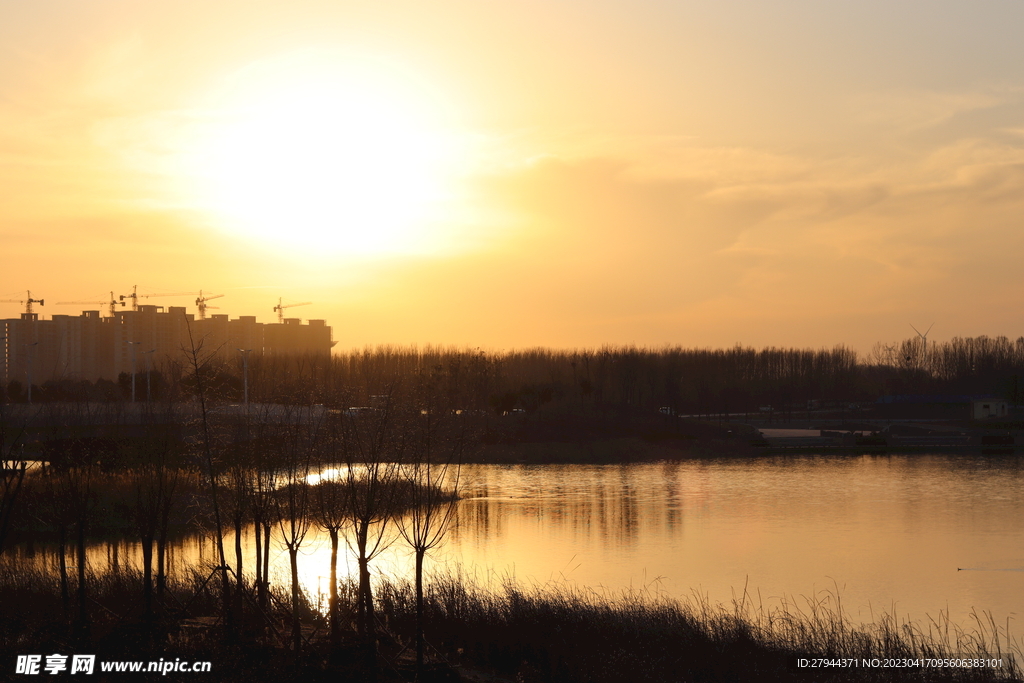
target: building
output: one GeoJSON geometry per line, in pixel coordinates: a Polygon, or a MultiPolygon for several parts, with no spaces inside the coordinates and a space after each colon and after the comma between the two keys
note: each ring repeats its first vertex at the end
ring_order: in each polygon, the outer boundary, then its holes
{"type": "Polygon", "coordinates": [[[85,311],[79,316],[57,315],[42,321],[36,313],[23,313],[20,318],[0,320],[0,358],[4,387],[11,381],[39,384],[49,380],[66,379],[95,381],[99,379],[116,380],[120,373],[143,372],[171,360],[184,361],[193,347],[202,353],[226,357],[238,354],[239,349],[251,350],[255,355],[313,354],[327,356],[336,342],[332,341],[332,328],[323,320],[312,320],[304,326],[299,319],[288,319],[283,323],[259,323],[254,316],[242,316],[232,321],[227,314],[214,315],[204,320],[197,320],[182,307],[143,305],[136,310],[116,311],[112,317],[101,318],[99,311],[85,311]]]}
{"type": "Polygon", "coordinates": [[[981,419],[1001,417],[1004,418],[1009,414],[1009,401],[995,397],[988,396],[984,397],[977,397],[972,400],[973,406],[972,417],[975,419],[981,419]]]}
{"type": "Polygon", "coordinates": [[[329,349],[335,344],[331,340],[331,328],[327,326],[325,320],[310,320],[306,326],[301,325],[300,319],[294,318],[289,318],[284,320],[283,324],[272,324],[264,325],[263,332],[263,351],[265,355],[282,355],[298,353],[306,353],[319,354],[323,348],[329,349]]]}
{"type": "Polygon", "coordinates": [[[875,404],[876,416],[891,419],[949,419],[953,420],[982,419],[1007,416],[1010,411],[1010,402],[1005,399],[991,396],[945,395],[894,395],[880,397],[875,404]]]}

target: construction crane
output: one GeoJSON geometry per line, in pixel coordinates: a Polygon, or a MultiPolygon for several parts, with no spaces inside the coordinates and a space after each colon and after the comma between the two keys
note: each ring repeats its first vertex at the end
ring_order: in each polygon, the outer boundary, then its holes
{"type": "Polygon", "coordinates": [[[203,296],[202,290],[200,290],[195,302],[198,309],[200,320],[205,319],[207,308],[219,308],[215,306],[208,306],[205,302],[225,296],[223,294],[219,294],[207,296],[203,296]]]}
{"type": "Polygon", "coordinates": [[[305,305],[309,305],[313,302],[304,302],[287,304],[283,304],[281,298],[279,298],[279,304],[272,309],[278,314],[278,323],[283,325],[284,319],[283,309],[288,308],[305,305]]]}
{"type": "Polygon", "coordinates": [[[25,313],[30,315],[34,312],[32,307],[35,302],[44,306],[44,300],[42,299],[36,300],[31,297],[31,291],[26,291],[26,299],[22,300],[0,300],[0,303],[13,303],[24,304],[26,308],[25,313]]]}
{"type": "Polygon", "coordinates": [[[119,301],[115,298],[113,291],[111,291],[109,301],[82,301],[56,302],[56,305],[108,305],[109,317],[114,317],[117,304],[118,305],[125,306],[125,302],[123,300],[119,301]]]}
{"type": "Polygon", "coordinates": [[[160,293],[139,295],[137,292],[137,285],[133,285],[132,294],[120,295],[119,300],[123,302],[127,299],[131,299],[131,310],[136,311],[138,310],[138,299],[141,298],[164,297],[175,296],[190,296],[194,294],[194,292],[160,293]]]}

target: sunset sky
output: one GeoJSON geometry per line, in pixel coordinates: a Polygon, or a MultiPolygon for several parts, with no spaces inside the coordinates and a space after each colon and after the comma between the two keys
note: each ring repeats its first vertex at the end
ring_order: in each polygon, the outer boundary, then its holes
{"type": "MultiPolygon", "coordinates": [[[[176,0],[0,0],[0,299],[44,298],[43,317],[101,306],[56,306],[56,301],[101,300],[109,294],[197,291],[224,294],[218,312],[273,320],[276,301],[312,301],[291,314],[329,320],[340,349],[378,343],[452,344],[488,348],[636,345],[821,347],[844,343],[866,353],[874,342],[903,339],[934,322],[931,339],[1024,333],[1024,2],[737,0],[523,0],[506,3],[460,0],[359,2],[303,0],[176,0]]],[[[146,304],[195,306],[188,296],[147,299],[146,304]]],[[[18,304],[0,304],[0,317],[17,317],[18,304]]]]}

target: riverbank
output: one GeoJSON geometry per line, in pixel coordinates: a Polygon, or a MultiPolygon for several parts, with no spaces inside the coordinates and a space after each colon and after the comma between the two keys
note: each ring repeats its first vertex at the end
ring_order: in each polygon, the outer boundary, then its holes
{"type": "Polygon", "coordinates": [[[750,415],[717,416],[712,420],[622,412],[604,417],[555,414],[511,416],[488,425],[478,448],[467,454],[465,462],[485,464],[604,464],[686,460],[696,458],[755,458],[767,455],[830,454],[854,455],[873,454],[965,454],[996,455],[1024,453],[1024,432],[1006,423],[954,423],[939,421],[850,421],[828,420],[782,422],[750,419],[750,415]]]}
{"type": "Polygon", "coordinates": [[[751,457],[758,454],[753,445],[758,437],[757,429],[741,423],[683,419],[674,416],[645,414],[638,411],[620,411],[602,415],[553,414],[541,412],[531,415],[512,415],[489,421],[481,432],[477,446],[465,454],[463,462],[481,464],[604,464],[667,461],[706,457],[751,457]]]}
{"type": "Polygon", "coordinates": [[[684,460],[696,458],[741,457],[753,457],[759,454],[758,450],[746,442],[738,439],[651,440],[640,437],[621,437],[571,442],[554,441],[513,443],[484,445],[464,460],[468,464],[610,464],[684,460]]]}
{"type": "MultiPolygon", "coordinates": [[[[980,618],[977,631],[967,632],[949,624],[907,625],[885,615],[874,625],[857,626],[841,611],[839,595],[813,603],[766,606],[745,594],[728,606],[710,604],[707,600],[676,601],[646,590],[603,596],[591,590],[524,586],[508,582],[499,590],[486,590],[463,577],[446,575],[429,582],[424,603],[430,670],[420,681],[491,681],[497,683],[589,683],[710,681],[906,681],[908,669],[868,666],[868,662],[941,660],[953,657],[1002,661],[1002,668],[913,667],[913,678],[920,681],[1020,681],[1020,648],[995,624],[980,618]],[[802,669],[796,665],[799,658],[856,661],[856,666],[802,669]]],[[[8,565],[0,567],[0,599],[5,613],[0,622],[0,650],[8,654],[2,665],[6,674],[14,670],[15,654],[94,653],[99,661],[209,661],[217,681],[285,681],[370,680],[371,674],[359,636],[346,630],[332,646],[327,636],[326,622],[307,597],[303,613],[304,651],[297,655],[283,647],[279,632],[282,607],[273,599],[264,620],[246,606],[229,634],[215,615],[218,603],[214,583],[203,583],[208,567],[171,582],[155,622],[145,622],[137,598],[142,576],[127,570],[93,577],[89,609],[92,615],[88,633],[74,630],[74,609],[66,615],[57,581],[45,572],[20,572],[8,565]]],[[[415,590],[408,582],[383,580],[377,585],[378,645],[376,681],[412,680],[415,671],[409,652],[415,637],[415,590]]],[[[151,680],[193,680],[188,674],[150,675],[151,680]]],[[[342,582],[343,603],[355,595],[355,586],[342,582]]]]}

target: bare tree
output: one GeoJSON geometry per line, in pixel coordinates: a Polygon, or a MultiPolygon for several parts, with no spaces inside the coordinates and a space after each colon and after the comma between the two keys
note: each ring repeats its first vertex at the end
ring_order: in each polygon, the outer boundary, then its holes
{"type": "Polygon", "coordinates": [[[140,468],[127,474],[132,478],[134,486],[134,504],[132,511],[134,526],[142,545],[144,615],[147,625],[151,625],[154,616],[153,605],[154,590],[153,581],[153,550],[159,524],[161,499],[159,467],[152,463],[147,463],[140,468]]]}
{"type": "Polygon", "coordinates": [[[14,453],[25,430],[12,430],[7,402],[0,402],[0,471],[0,556],[3,553],[10,530],[15,508],[26,476],[27,466],[25,462],[14,457],[14,453]]]}
{"type": "Polygon", "coordinates": [[[245,587],[244,576],[244,564],[242,542],[245,522],[250,518],[254,484],[253,480],[254,476],[253,470],[237,448],[232,453],[232,458],[228,468],[229,495],[228,500],[229,508],[228,510],[233,527],[235,562],[234,573],[235,579],[234,603],[233,608],[237,617],[241,618],[242,614],[245,587]]]}
{"type": "Polygon", "coordinates": [[[25,478],[27,466],[25,462],[19,462],[6,456],[0,460],[0,555],[2,555],[10,529],[15,507],[25,478]]]}
{"type": "Polygon", "coordinates": [[[342,416],[339,427],[340,434],[336,442],[341,460],[345,465],[341,480],[347,489],[345,500],[352,527],[352,540],[359,570],[359,584],[357,600],[357,620],[359,632],[367,644],[367,663],[372,673],[376,665],[376,633],[374,607],[369,568],[371,561],[389,546],[388,525],[394,506],[395,484],[399,470],[398,465],[404,443],[395,429],[394,400],[395,388],[392,384],[375,410],[358,412],[342,416]]]}
{"type": "Polygon", "coordinates": [[[426,553],[442,542],[455,518],[462,452],[466,442],[464,423],[461,419],[456,422],[454,412],[448,401],[440,400],[437,389],[440,365],[428,377],[421,377],[419,396],[420,409],[411,411],[406,458],[401,470],[403,511],[395,516],[401,535],[414,551],[415,562],[416,618],[416,653],[417,669],[422,675],[425,649],[424,617],[423,567],[426,553]]]}
{"type": "Polygon", "coordinates": [[[76,528],[77,594],[78,613],[77,628],[79,638],[84,642],[88,639],[90,624],[87,596],[87,567],[86,540],[89,526],[96,503],[96,493],[92,485],[93,474],[91,464],[84,463],[79,467],[70,471],[68,475],[69,490],[73,516],[76,528]]]}
{"type": "Polygon", "coordinates": [[[166,555],[168,545],[171,515],[178,498],[176,494],[179,484],[184,478],[197,475],[192,471],[184,471],[174,465],[162,463],[158,471],[158,518],[156,544],[157,550],[156,575],[156,592],[158,601],[163,602],[165,594],[167,570],[166,555]]]}
{"type": "Polygon", "coordinates": [[[72,502],[73,492],[72,472],[65,468],[58,469],[51,466],[45,468],[39,477],[34,478],[32,487],[29,491],[29,496],[37,502],[31,513],[34,518],[56,531],[58,540],[57,559],[62,602],[65,619],[70,620],[71,600],[67,558],[69,538],[69,533],[73,532],[76,523],[74,506],[72,502]]]}
{"type": "Polygon", "coordinates": [[[276,496],[277,492],[277,482],[268,458],[262,455],[253,462],[251,508],[254,526],[255,544],[255,574],[257,602],[264,612],[268,608],[270,545],[272,530],[277,518],[276,496]]]}
{"type": "Polygon", "coordinates": [[[317,524],[329,533],[331,542],[329,602],[329,617],[331,633],[331,642],[335,645],[339,645],[341,631],[337,572],[338,554],[341,531],[351,523],[346,502],[348,489],[344,482],[332,479],[322,479],[316,486],[314,490],[315,506],[314,510],[317,524]]]}
{"type": "Polygon", "coordinates": [[[186,327],[188,333],[189,347],[184,349],[188,367],[188,379],[193,383],[199,410],[199,446],[210,490],[215,523],[216,543],[221,579],[223,610],[225,621],[225,633],[230,638],[234,636],[230,596],[231,592],[223,540],[223,529],[219,501],[218,481],[219,473],[215,467],[214,456],[214,435],[211,423],[208,404],[210,396],[209,376],[214,353],[203,353],[203,342],[195,340],[187,316],[186,327]]]}
{"type": "Polygon", "coordinates": [[[292,410],[282,419],[281,436],[282,457],[278,464],[278,477],[283,481],[276,494],[278,524],[282,539],[289,554],[291,574],[292,622],[293,649],[297,653],[301,650],[302,640],[300,616],[300,591],[297,559],[299,551],[311,525],[311,507],[309,479],[322,436],[322,416],[310,408],[292,410]]]}

